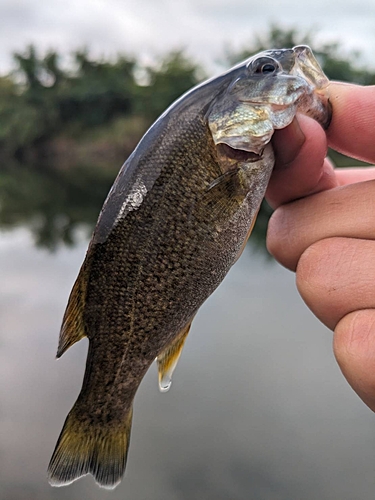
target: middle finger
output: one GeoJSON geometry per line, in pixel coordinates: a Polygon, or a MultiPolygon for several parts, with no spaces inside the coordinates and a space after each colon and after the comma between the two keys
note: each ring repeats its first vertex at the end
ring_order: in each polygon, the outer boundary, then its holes
{"type": "Polygon", "coordinates": [[[367,239],[375,239],[375,180],[343,186],[316,194],[279,207],[272,216],[269,224],[267,238],[267,245],[270,252],[280,263],[291,270],[295,270],[301,254],[314,243],[325,238],[336,237],[345,237],[367,239]]]}
{"type": "Polygon", "coordinates": [[[303,299],[316,316],[327,326],[333,330],[341,319],[354,311],[375,308],[375,262],[373,258],[375,254],[375,241],[349,238],[327,238],[312,245],[303,253],[297,267],[297,287],[303,299]]]}

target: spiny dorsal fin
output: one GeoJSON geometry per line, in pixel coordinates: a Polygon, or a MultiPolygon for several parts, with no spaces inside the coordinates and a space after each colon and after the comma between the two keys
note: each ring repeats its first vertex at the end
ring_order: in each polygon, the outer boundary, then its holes
{"type": "Polygon", "coordinates": [[[64,315],[59,338],[59,343],[56,358],[60,358],[68,348],[86,336],[83,318],[83,312],[85,303],[87,280],[86,265],[86,261],[85,261],[73,286],[64,315]]]}
{"type": "Polygon", "coordinates": [[[169,390],[172,382],[172,375],[175,369],[182,351],[183,347],[191,326],[191,320],[164,350],[157,357],[157,362],[159,378],[159,388],[161,392],[165,392],[169,390]]]}

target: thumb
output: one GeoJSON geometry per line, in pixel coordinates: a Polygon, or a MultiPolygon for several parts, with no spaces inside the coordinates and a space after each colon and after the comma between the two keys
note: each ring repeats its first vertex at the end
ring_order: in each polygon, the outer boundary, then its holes
{"type": "Polygon", "coordinates": [[[334,352],[339,365],[343,374],[351,386],[365,403],[375,412],[375,309],[365,309],[352,312],[343,317],[336,326],[334,333],[334,352]]]}

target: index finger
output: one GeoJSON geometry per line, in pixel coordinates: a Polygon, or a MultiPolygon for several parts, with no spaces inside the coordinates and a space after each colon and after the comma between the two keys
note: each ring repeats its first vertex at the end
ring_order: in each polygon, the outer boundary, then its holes
{"type": "Polygon", "coordinates": [[[328,90],[330,102],[332,106],[332,120],[327,132],[328,142],[329,146],[343,154],[371,163],[375,163],[375,142],[374,138],[375,118],[375,86],[369,86],[365,87],[357,85],[334,82],[329,85],[328,90]]]}

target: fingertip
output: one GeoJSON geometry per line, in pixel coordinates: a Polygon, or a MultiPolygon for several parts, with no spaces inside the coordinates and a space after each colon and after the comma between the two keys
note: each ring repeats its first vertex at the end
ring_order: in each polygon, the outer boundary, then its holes
{"type": "Polygon", "coordinates": [[[351,168],[345,167],[340,168],[336,168],[335,173],[337,180],[338,184],[342,186],[366,181],[371,181],[375,180],[375,167],[355,167],[351,168]]]}

